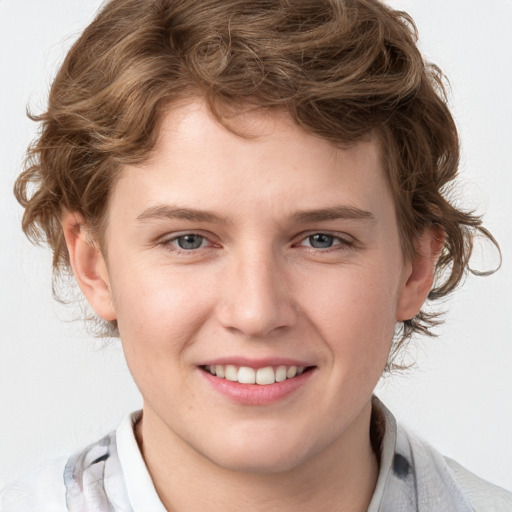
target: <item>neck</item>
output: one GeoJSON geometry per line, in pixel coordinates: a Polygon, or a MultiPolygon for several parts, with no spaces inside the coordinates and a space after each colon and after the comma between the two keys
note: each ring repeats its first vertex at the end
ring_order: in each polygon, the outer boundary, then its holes
{"type": "Polygon", "coordinates": [[[222,510],[226,512],[237,512],[243,508],[256,512],[270,512],[284,510],[292,510],[299,512],[315,510],[343,512],[366,511],[374,490],[378,474],[378,461],[371,447],[369,431],[371,408],[370,401],[342,436],[326,449],[299,465],[286,471],[267,473],[239,472],[219,466],[196,451],[186,442],[173,433],[149,410],[145,409],[143,418],[136,426],[137,438],[157,492],[168,512],[187,512],[201,510],[222,510]]]}

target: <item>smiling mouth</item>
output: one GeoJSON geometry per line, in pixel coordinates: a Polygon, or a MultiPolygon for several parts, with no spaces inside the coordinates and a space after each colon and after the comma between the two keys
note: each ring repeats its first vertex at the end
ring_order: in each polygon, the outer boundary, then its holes
{"type": "Polygon", "coordinates": [[[315,367],[302,367],[281,365],[276,367],[270,366],[256,369],[245,366],[228,365],[207,365],[200,367],[205,371],[216,377],[230,381],[245,384],[268,385],[277,383],[294,378],[314,368],[315,367]]]}

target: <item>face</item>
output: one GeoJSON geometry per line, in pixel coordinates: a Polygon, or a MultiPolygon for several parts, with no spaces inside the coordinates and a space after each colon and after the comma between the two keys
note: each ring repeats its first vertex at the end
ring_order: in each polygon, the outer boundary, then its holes
{"type": "Polygon", "coordinates": [[[241,115],[238,123],[255,136],[246,139],[232,134],[214,120],[199,100],[170,111],[164,121],[156,150],[147,164],[125,169],[110,198],[106,237],[108,294],[112,319],[116,317],[128,364],[144,399],[144,419],[168,439],[185,444],[195,452],[224,467],[257,471],[278,471],[301,465],[343,440],[369,411],[369,399],[387,361],[396,321],[402,319],[412,265],[403,261],[393,203],[374,142],[360,143],[349,149],[339,149],[301,130],[284,114],[258,112],[241,115]]]}

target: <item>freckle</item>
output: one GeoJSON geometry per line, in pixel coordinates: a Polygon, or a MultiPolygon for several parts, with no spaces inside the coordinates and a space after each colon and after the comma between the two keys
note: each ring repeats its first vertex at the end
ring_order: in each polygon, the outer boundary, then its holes
{"type": "Polygon", "coordinates": [[[398,453],[395,453],[393,461],[393,471],[401,480],[406,479],[409,473],[410,469],[410,464],[406,458],[402,455],[398,453]]]}

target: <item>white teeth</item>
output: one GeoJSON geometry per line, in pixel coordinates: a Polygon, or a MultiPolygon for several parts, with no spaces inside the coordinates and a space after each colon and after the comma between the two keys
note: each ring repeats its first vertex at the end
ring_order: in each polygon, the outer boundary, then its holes
{"type": "Polygon", "coordinates": [[[275,378],[276,382],[281,382],[287,379],[287,367],[285,366],[280,366],[276,369],[275,378]]]}
{"type": "Polygon", "coordinates": [[[297,367],[295,366],[290,366],[287,370],[287,378],[292,378],[296,376],[297,372],[297,367]]]}
{"type": "Polygon", "coordinates": [[[213,375],[227,380],[244,384],[248,384],[269,385],[278,382],[282,382],[300,375],[304,372],[305,367],[289,366],[281,365],[277,367],[270,366],[256,369],[250,367],[242,366],[238,367],[234,365],[206,365],[203,369],[213,375]]]}
{"type": "Polygon", "coordinates": [[[237,381],[238,379],[238,372],[237,368],[233,365],[226,365],[225,372],[225,378],[228,380],[233,381],[237,381]]]}
{"type": "Polygon", "coordinates": [[[238,371],[238,382],[245,384],[255,384],[256,380],[256,373],[254,369],[247,367],[240,367],[238,371]]]}
{"type": "Polygon", "coordinates": [[[275,383],[275,373],[273,367],[264,367],[266,368],[261,368],[257,370],[256,375],[256,383],[262,385],[266,385],[275,383]]]}

